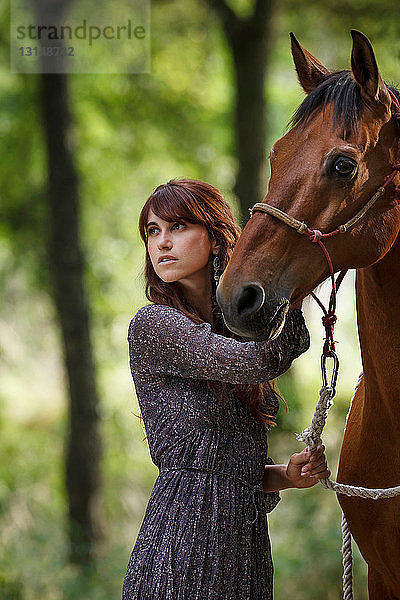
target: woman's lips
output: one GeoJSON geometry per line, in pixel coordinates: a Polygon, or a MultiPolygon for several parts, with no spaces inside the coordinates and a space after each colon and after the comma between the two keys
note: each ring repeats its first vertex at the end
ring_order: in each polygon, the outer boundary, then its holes
{"type": "Polygon", "coordinates": [[[171,257],[164,257],[160,259],[158,264],[166,264],[174,262],[178,260],[178,259],[171,257]]]}

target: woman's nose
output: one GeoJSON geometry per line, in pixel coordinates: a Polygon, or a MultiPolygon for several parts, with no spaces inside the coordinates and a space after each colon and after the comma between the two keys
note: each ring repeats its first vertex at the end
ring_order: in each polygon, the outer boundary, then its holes
{"type": "Polygon", "coordinates": [[[164,232],[166,233],[160,233],[157,240],[159,249],[167,248],[171,248],[172,246],[172,242],[169,235],[168,236],[168,232],[164,232]]]}

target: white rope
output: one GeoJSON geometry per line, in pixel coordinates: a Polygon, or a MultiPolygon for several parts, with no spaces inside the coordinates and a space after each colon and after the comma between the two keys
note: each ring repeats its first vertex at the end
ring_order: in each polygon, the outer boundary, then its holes
{"type": "MultiPolygon", "coordinates": [[[[301,434],[297,434],[296,437],[299,441],[303,441],[309,448],[313,452],[322,441],[320,436],[325,425],[329,410],[333,404],[333,398],[335,394],[335,390],[329,386],[323,386],[319,392],[320,397],[315,409],[311,424],[301,434]]],[[[319,481],[324,487],[338,493],[350,496],[356,496],[375,500],[395,497],[400,494],[400,485],[389,488],[369,488],[338,483],[327,478],[319,481]]]]}
{"type": "Polygon", "coordinates": [[[358,380],[354,389],[353,394],[350,401],[348,412],[346,416],[345,426],[344,431],[345,432],[347,428],[348,421],[352,407],[353,402],[359,387],[363,378],[363,371],[361,371],[358,380]]]}
{"type": "MultiPolygon", "coordinates": [[[[299,441],[302,441],[309,447],[310,451],[314,451],[318,445],[322,443],[321,436],[329,411],[333,404],[333,398],[335,394],[335,389],[327,385],[322,387],[319,393],[319,399],[310,426],[305,429],[301,434],[297,434],[296,437],[299,441]]],[[[338,483],[327,478],[320,481],[324,488],[331,490],[337,493],[349,496],[356,496],[376,500],[381,499],[392,498],[400,494],[400,485],[389,488],[367,488],[360,486],[355,486],[338,483]]],[[[342,544],[343,566],[343,600],[353,600],[352,583],[352,554],[351,533],[343,513],[342,520],[342,544]]],[[[362,374],[361,374],[357,383],[352,399],[353,400],[358,387],[360,385],[362,374]]],[[[348,414],[346,420],[347,425],[348,414]]]]}
{"type": "MultiPolygon", "coordinates": [[[[342,578],[343,600],[353,600],[353,567],[352,544],[352,539],[350,530],[344,513],[342,511],[341,533],[342,531],[342,549],[341,547],[342,557],[343,573],[342,578]]],[[[363,377],[363,372],[361,372],[350,401],[348,412],[346,416],[346,421],[344,431],[346,431],[349,417],[354,399],[363,377]]]]}
{"type": "Polygon", "coordinates": [[[343,594],[343,600],[353,600],[353,574],[352,570],[353,566],[352,551],[352,540],[351,533],[344,515],[343,513],[341,526],[342,530],[342,554],[343,574],[342,578],[343,594]]]}

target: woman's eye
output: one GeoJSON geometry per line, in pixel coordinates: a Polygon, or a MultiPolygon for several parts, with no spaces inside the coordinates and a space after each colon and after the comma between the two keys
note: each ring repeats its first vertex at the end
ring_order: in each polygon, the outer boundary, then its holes
{"type": "Polygon", "coordinates": [[[176,222],[178,223],[174,223],[174,226],[173,224],[172,229],[180,229],[184,227],[184,223],[182,223],[176,222]]]}
{"type": "Polygon", "coordinates": [[[154,227],[150,227],[148,230],[148,235],[151,235],[155,233],[158,229],[159,228],[154,227]]]}
{"type": "Polygon", "coordinates": [[[337,175],[343,178],[347,178],[347,179],[351,178],[356,174],[357,170],[357,163],[353,160],[348,157],[341,156],[335,158],[331,163],[330,170],[329,168],[330,173],[337,175]]]}

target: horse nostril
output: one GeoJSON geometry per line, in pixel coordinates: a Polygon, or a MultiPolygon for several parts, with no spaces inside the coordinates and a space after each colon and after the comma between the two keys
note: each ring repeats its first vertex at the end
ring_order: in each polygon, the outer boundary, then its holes
{"type": "Polygon", "coordinates": [[[251,314],[257,312],[262,306],[264,302],[265,296],[264,290],[260,285],[256,284],[250,284],[243,288],[241,292],[237,301],[237,311],[238,315],[243,316],[251,314]]]}

